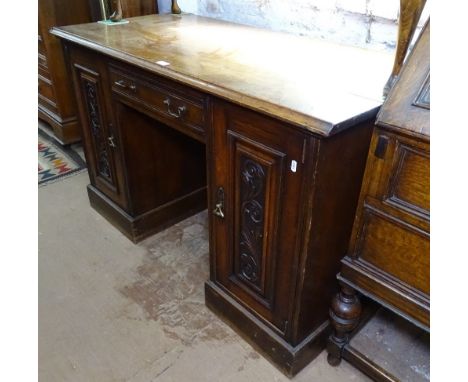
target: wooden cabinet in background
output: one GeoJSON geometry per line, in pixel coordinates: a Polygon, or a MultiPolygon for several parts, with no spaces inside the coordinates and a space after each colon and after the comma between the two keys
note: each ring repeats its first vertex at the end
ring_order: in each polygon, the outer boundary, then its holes
{"type": "MultiPolygon", "coordinates": [[[[38,0],[38,23],[39,27],[38,34],[38,114],[40,119],[46,122],[52,127],[55,138],[62,144],[67,144],[75,142],[81,139],[81,135],[75,97],[73,87],[65,61],[62,45],[57,37],[48,32],[53,26],[61,26],[75,24],[87,23],[101,19],[99,1],[83,0],[69,0],[65,2],[57,0],[38,0]]],[[[157,13],[158,9],[155,0],[122,0],[123,17],[129,17],[157,13]]]]}
{"type": "Polygon", "coordinates": [[[63,144],[67,144],[78,141],[80,137],[80,131],[72,83],[69,77],[62,47],[58,38],[49,33],[50,27],[91,22],[91,14],[87,1],[69,1],[65,3],[55,0],[39,0],[38,5],[39,26],[38,37],[38,54],[39,58],[38,69],[38,108],[39,118],[51,125],[56,139],[63,144]]]}
{"type": "MultiPolygon", "coordinates": [[[[338,364],[342,354],[353,354],[352,346],[348,345],[349,334],[356,326],[360,319],[361,307],[356,291],[372,299],[426,331],[430,329],[430,134],[429,130],[430,108],[430,73],[429,52],[430,24],[427,22],[395,85],[392,89],[379,114],[370,147],[363,184],[347,256],[342,261],[341,271],[338,277],[343,289],[332,302],[331,317],[335,331],[329,342],[329,360],[331,364],[338,364]]],[[[364,371],[375,370],[375,366],[361,357],[357,362],[364,371]]]]}

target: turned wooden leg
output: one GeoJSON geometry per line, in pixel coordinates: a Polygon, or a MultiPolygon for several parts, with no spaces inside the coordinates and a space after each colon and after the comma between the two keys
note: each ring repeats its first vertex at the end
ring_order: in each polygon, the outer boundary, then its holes
{"type": "Polygon", "coordinates": [[[331,324],[333,328],[333,332],[329,339],[327,346],[328,356],[327,360],[330,365],[335,366],[339,365],[341,361],[342,348],[349,342],[349,334],[358,324],[362,310],[360,301],[354,289],[342,284],[341,291],[333,298],[330,310],[330,316],[331,324]]]}

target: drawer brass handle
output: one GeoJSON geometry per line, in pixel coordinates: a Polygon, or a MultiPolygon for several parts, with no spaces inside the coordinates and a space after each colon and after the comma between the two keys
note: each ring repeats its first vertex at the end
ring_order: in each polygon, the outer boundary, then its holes
{"type": "Polygon", "coordinates": [[[134,92],[136,91],[136,85],[132,83],[127,83],[125,80],[121,79],[123,80],[115,81],[114,84],[115,85],[124,89],[129,89],[134,92]]]}
{"type": "Polygon", "coordinates": [[[173,112],[171,109],[171,102],[170,98],[166,98],[163,102],[167,105],[167,113],[173,117],[178,118],[182,118],[186,111],[186,106],[180,106],[177,108],[177,112],[173,112]]]}
{"type": "Polygon", "coordinates": [[[214,210],[212,211],[214,215],[224,219],[225,215],[224,214],[224,191],[223,187],[219,187],[217,191],[217,202],[216,202],[214,210]]]}

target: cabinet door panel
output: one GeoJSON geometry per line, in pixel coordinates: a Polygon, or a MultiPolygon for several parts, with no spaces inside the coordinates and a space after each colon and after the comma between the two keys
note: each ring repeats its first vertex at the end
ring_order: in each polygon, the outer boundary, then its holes
{"type": "Polygon", "coordinates": [[[113,126],[110,122],[104,100],[105,100],[104,91],[105,82],[97,71],[91,69],[75,63],[74,68],[78,85],[78,91],[80,94],[80,108],[83,131],[89,171],[92,184],[118,204],[125,208],[125,201],[122,174],[117,142],[113,126]]]}
{"type": "Polygon", "coordinates": [[[215,166],[213,176],[212,208],[221,203],[224,209],[224,217],[213,215],[212,220],[214,236],[213,248],[215,255],[215,280],[236,299],[268,323],[281,334],[285,334],[288,326],[289,307],[294,284],[293,270],[300,215],[299,204],[302,189],[303,161],[303,148],[306,142],[305,136],[267,117],[218,101],[214,107],[214,134],[213,138],[215,166]],[[296,162],[295,167],[290,164],[296,162]]]}
{"type": "Polygon", "coordinates": [[[229,153],[232,175],[233,215],[234,231],[233,272],[230,280],[248,291],[267,307],[272,305],[272,285],[274,281],[274,261],[269,254],[274,249],[279,208],[279,192],[281,188],[281,178],[284,166],[285,153],[277,151],[259,144],[232,131],[228,131],[229,153]]]}

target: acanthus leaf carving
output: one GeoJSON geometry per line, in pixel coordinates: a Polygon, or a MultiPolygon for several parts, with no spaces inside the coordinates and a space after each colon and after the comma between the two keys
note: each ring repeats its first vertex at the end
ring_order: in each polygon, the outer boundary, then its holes
{"type": "Polygon", "coordinates": [[[87,101],[89,123],[91,128],[97,156],[97,170],[99,174],[110,182],[112,182],[112,176],[107,147],[107,142],[105,134],[102,127],[102,123],[100,114],[96,83],[85,79],[86,103],[87,101]]]}
{"type": "Polygon", "coordinates": [[[264,167],[260,164],[250,159],[242,157],[240,165],[241,169],[240,208],[241,208],[240,237],[239,248],[240,252],[239,259],[239,271],[242,277],[257,287],[260,287],[261,275],[261,259],[263,248],[264,214],[265,184],[266,180],[264,167]]]}

